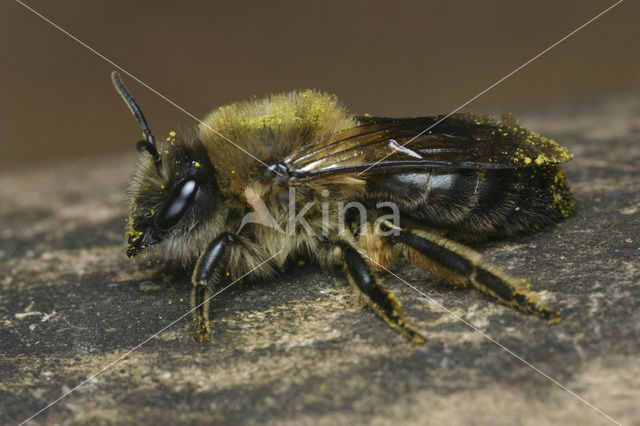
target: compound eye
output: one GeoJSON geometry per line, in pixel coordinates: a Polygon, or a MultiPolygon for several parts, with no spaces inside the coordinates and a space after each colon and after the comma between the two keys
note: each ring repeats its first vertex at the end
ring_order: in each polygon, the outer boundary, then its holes
{"type": "Polygon", "coordinates": [[[185,179],[177,184],[172,190],[169,196],[159,211],[155,218],[155,223],[158,228],[162,230],[167,230],[176,225],[191,204],[196,193],[197,189],[197,182],[193,179],[185,179]]]}

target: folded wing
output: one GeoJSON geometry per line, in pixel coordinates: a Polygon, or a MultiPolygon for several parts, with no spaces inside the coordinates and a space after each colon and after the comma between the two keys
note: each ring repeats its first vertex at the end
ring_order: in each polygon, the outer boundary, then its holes
{"type": "Polygon", "coordinates": [[[568,161],[571,157],[568,150],[553,141],[519,125],[511,116],[504,116],[502,122],[483,116],[468,114],[455,114],[445,118],[441,116],[416,118],[359,117],[360,125],[337,133],[329,138],[303,147],[285,159],[292,181],[310,181],[340,175],[398,173],[406,171],[437,168],[458,169],[511,169],[558,164],[568,161]]]}

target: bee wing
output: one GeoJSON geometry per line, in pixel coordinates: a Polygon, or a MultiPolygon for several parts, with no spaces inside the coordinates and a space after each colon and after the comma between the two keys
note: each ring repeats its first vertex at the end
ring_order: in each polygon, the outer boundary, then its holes
{"type": "Polygon", "coordinates": [[[445,119],[441,116],[416,118],[359,117],[360,125],[341,131],[329,138],[303,147],[285,159],[293,181],[308,181],[333,176],[363,173],[367,175],[389,172],[397,173],[404,171],[437,168],[460,169],[510,169],[562,163],[572,158],[567,150],[552,140],[541,136],[521,126],[510,116],[504,116],[501,122],[483,116],[468,114],[454,114],[445,119]]]}

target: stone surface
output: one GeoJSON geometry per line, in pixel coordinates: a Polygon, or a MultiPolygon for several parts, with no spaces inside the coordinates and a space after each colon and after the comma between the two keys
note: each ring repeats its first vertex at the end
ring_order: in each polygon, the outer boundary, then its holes
{"type": "Polygon", "coordinates": [[[540,233],[478,246],[488,259],[516,275],[528,277],[545,302],[561,310],[565,320],[551,327],[540,319],[515,312],[469,290],[451,288],[405,262],[395,272],[427,297],[389,275],[382,280],[403,302],[405,314],[429,339],[423,346],[411,345],[360,304],[343,277],[311,266],[295,266],[279,279],[266,283],[240,282],[218,296],[212,304],[214,339],[211,344],[196,344],[184,315],[188,310],[188,271],[170,272],[157,265],[137,264],[126,259],[122,234],[127,207],[124,192],[136,156],[72,163],[0,173],[0,424],[13,424],[23,421],[94,374],[101,373],[35,417],[33,423],[233,423],[328,424],[360,422],[376,424],[608,424],[611,420],[544,376],[542,372],[625,425],[640,421],[640,227],[640,95],[611,97],[519,115],[523,123],[569,147],[576,156],[565,168],[578,205],[575,216],[540,233]],[[458,318],[482,330],[482,335],[458,318]]]}

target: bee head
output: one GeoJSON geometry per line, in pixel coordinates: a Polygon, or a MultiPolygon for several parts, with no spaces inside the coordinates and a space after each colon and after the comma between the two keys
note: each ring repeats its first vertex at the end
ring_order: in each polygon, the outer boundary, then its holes
{"type": "Polygon", "coordinates": [[[156,162],[151,153],[143,153],[132,181],[129,191],[131,202],[126,236],[129,244],[127,255],[133,257],[145,249],[169,238],[175,241],[187,242],[195,238],[194,234],[203,232],[199,228],[207,224],[213,216],[220,197],[220,192],[217,182],[216,173],[201,142],[188,136],[178,136],[172,131],[159,152],[162,166],[156,168],[156,162]]]}
{"type": "Polygon", "coordinates": [[[142,127],[146,139],[139,142],[137,146],[141,154],[129,191],[131,202],[126,234],[128,244],[127,255],[132,258],[148,248],[164,241],[169,242],[171,247],[165,248],[167,258],[177,258],[185,261],[202,248],[199,236],[205,236],[210,232],[202,232],[211,229],[210,223],[215,217],[215,207],[220,198],[220,191],[217,183],[216,172],[202,143],[194,136],[188,133],[181,135],[171,132],[164,142],[157,144],[146,123],[144,116],[135,101],[122,82],[118,74],[114,72],[111,77],[116,88],[142,127]]]}

